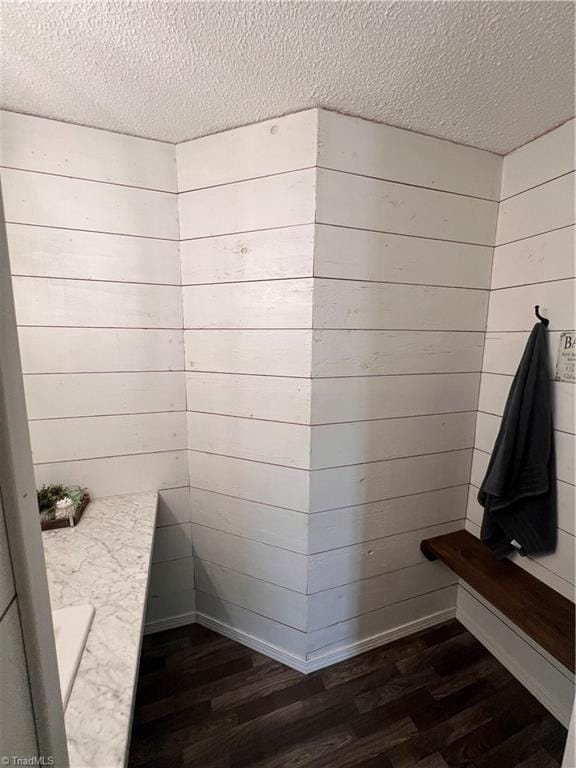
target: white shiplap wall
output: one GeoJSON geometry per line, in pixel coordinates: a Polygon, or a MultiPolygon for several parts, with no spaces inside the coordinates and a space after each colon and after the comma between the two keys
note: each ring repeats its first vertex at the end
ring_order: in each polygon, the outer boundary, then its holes
{"type": "MultiPolygon", "coordinates": [[[[550,318],[549,332],[550,362],[554,370],[561,331],[575,328],[574,179],[575,160],[574,139],[574,120],[506,156],[503,165],[502,191],[487,324],[486,346],[483,365],[467,525],[477,534],[483,514],[476,498],[496,436],[511,382],[529,333],[534,323],[534,304],[540,304],[542,313],[550,318]]],[[[553,381],[559,501],[559,547],[555,554],[534,558],[515,558],[515,562],[572,599],[574,595],[574,384],[553,381]]]]}
{"type": "Polygon", "coordinates": [[[320,115],[314,276],[314,340],[312,352],[312,423],[308,590],[311,596],[309,611],[309,658],[334,658],[396,635],[400,623],[406,632],[450,614],[454,607],[456,578],[441,565],[426,562],[418,549],[421,539],[462,527],[466,511],[466,495],[474,434],[501,162],[495,155],[321,110],[320,115]]]}
{"type": "Polygon", "coordinates": [[[455,610],[455,580],[445,569],[424,562],[419,552],[420,537],[462,526],[473,443],[501,161],[493,155],[322,111],[313,110],[179,145],[178,161],[192,515],[200,619],[224,631],[257,638],[296,665],[326,663],[330,655],[393,636],[400,626],[435,620],[455,610]]]}
{"type": "MultiPolygon", "coordinates": [[[[550,318],[549,332],[550,362],[554,372],[561,330],[575,330],[575,234],[574,181],[575,159],[574,120],[504,157],[501,193],[490,297],[466,527],[479,536],[483,512],[476,497],[487,467],[512,379],[534,321],[534,304],[541,304],[541,313],[550,318]]],[[[560,719],[567,723],[573,696],[573,676],[537,648],[503,617],[482,603],[474,593],[462,586],[458,612],[471,629],[484,632],[482,638],[505,663],[515,659],[515,672],[560,719]]],[[[554,553],[538,557],[514,557],[514,562],[571,600],[575,597],[575,567],[574,384],[553,382],[558,498],[558,546],[554,553]]]]}
{"type": "MultiPolygon", "coordinates": [[[[89,486],[95,496],[162,488],[148,615],[150,629],[197,618],[300,668],[312,669],[452,614],[456,601],[456,580],[440,565],[423,562],[418,546],[422,537],[463,527],[468,498],[468,527],[480,522],[467,483],[478,483],[513,369],[531,322],[530,304],[556,305],[550,337],[555,346],[559,329],[573,327],[573,208],[570,204],[570,125],[505,158],[501,212],[496,229],[502,159],[492,154],[321,110],[308,111],[185,143],[177,147],[3,112],[2,167],[25,382],[39,483],[64,478],[89,486]],[[487,341],[484,345],[494,241],[498,243],[494,264],[487,341]]],[[[553,559],[520,563],[565,593],[573,567],[573,403],[570,385],[556,385],[556,423],[559,434],[560,546],[553,559]]]]}
{"type": "Polygon", "coordinates": [[[198,619],[298,665],[305,656],[307,623],[308,533],[311,442],[311,376],[314,281],[313,262],[316,179],[317,112],[312,110],[177,145],[184,316],[192,534],[195,558],[198,619]]]}
{"type": "Polygon", "coordinates": [[[2,183],[28,412],[37,485],[51,481],[86,485],[94,497],[163,489],[149,601],[149,621],[174,615],[174,602],[180,603],[180,612],[194,610],[192,551],[188,491],[186,403],[175,151],[173,145],[6,112],[0,113],[2,183]],[[186,583],[185,597],[181,597],[180,585],[186,583]]]}

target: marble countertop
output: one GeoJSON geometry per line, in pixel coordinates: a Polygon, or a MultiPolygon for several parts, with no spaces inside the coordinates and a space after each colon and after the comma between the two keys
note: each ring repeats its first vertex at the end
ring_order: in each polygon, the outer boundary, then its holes
{"type": "Polygon", "coordinates": [[[133,701],[137,675],[157,506],[157,493],[145,493],[98,499],[90,502],[78,526],[43,533],[43,539],[52,609],[89,603],[95,607],[95,615],[65,713],[65,720],[71,768],[121,768],[125,764],[129,743],[133,701]]]}

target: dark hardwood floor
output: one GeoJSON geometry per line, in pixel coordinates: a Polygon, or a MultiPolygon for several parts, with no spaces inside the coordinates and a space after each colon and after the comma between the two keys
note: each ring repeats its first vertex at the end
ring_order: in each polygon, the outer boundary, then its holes
{"type": "Polygon", "coordinates": [[[246,766],[273,768],[441,768],[460,766],[471,768],[556,768],[561,764],[566,731],[460,623],[453,621],[306,676],[200,626],[192,625],[145,637],[143,645],[129,764],[130,768],[242,768],[246,766]]]}

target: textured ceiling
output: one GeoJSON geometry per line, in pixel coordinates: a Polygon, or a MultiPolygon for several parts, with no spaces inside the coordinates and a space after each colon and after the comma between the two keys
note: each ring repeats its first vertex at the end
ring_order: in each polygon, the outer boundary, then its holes
{"type": "Polygon", "coordinates": [[[572,2],[505,1],[397,2],[274,2],[86,2],[1,2],[1,101],[4,108],[132,134],[176,142],[308,107],[322,106],[499,152],[505,153],[574,115],[574,6],[572,2]]]}

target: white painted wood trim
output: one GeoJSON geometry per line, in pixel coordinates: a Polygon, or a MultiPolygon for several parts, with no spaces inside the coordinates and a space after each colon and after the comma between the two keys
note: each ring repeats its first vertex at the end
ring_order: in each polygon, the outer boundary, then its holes
{"type": "MultiPolygon", "coordinates": [[[[573,682],[572,686],[572,698],[564,696],[564,701],[558,693],[557,685],[562,679],[557,675],[565,676],[540,653],[530,646],[520,635],[480,602],[472,593],[460,585],[458,589],[458,598],[456,617],[561,723],[567,727],[570,719],[573,694],[573,682]],[[541,668],[537,673],[535,664],[523,664],[511,648],[507,646],[512,639],[515,645],[525,646],[527,652],[534,655],[534,660],[539,659],[541,668]],[[488,629],[487,619],[493,622],[498,622],[503,635],[507,635],[507,639],[498,637],[488,629]],[[474,616],[472,610],[477,611],[478,615],[474,616]]],[[[570,686],[570,680],[566,678],[566,686],[570,686]]]]}
{"type": "Polygon", "coordinates": [[[456,615],[456,607],[446,609],[372,636],[333,650],[320,655],[310,654],[306,666],[306,673],[310,673],[376,648],[453,619],[456,615]]]}
{"type": "Polygon", "coordinates": [[[155,621],[147,622],[144,626],[143,634],[147,635],[195,623],[197,622],[197,615],[196,611],[193,611],[168,618],[155,621]]]}
{"type": "Polygon", "coordinates": [[[305,659],[218,620],[198,611],[150,623],[145,626],[144,634],[150,634],[190,624],[197,623],[247,647],[305,674],[309,674],[316,671],[353,657],[377,647],[384,645],[445,622],[455,617],[457,608],[449,608],[395,628],[320,655],[305,659]]]}
{"type": "Polygon", "coordinates": [[[242,630],[237,629],[205,614],[197,611],[196,616],[197,623],[214,631],[228,638],[265,655],[285,665],[305,674],[312,670],[307,670],[307,664],[304,658],[291,653],[277,646],[262,640],[242,630]]]}

